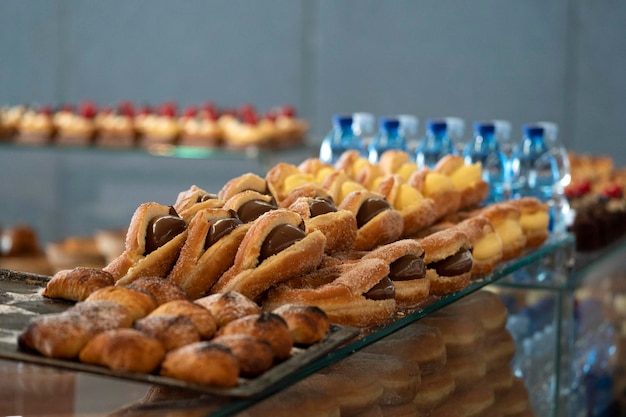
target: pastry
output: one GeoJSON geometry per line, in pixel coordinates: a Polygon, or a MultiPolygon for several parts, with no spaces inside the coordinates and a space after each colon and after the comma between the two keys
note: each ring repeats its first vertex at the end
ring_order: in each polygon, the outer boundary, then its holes
{"type": "Polygon", "coordinates": [[[361,184],[366,188],[374,192],[378,187],[378,183],[384,176],[383,170],[377,165],[371,163],[368,159],[364,157],[356,150],[350,150],[342,153],[341,155],[335,164],[335,168],[346,173],[351,178],[361,184]]]}
{"type": "Polygon", "coordinates": [[[318,307],[314,306],[307,306],[292,304],[285,304],[271,311],[284,319],[290,331],[294,344],[299,345],[310,345],[322,340],[329,331],[330,325],[328,317],[324,311],[318,307]]]}
{"type": "Polygon", "coordinates": [[[417,390],[416,394],[412,401],[416,406],[419,412],[427,412],[444,403],[453,393],[455,389],[455,380],[451,373],[446,369],[442,369],[437,372],[422,376],[420,385],[417,390]]]}
{"type": "Polygon", "coordinates": [[[55,134],[55,127],[52,119],[53,111],[51,107],[47,106],[42,106],[37,109],[29,109],[24,112],[21,117],[17,127],[17,135],[14,141],[19,144],[36,145],[45,145],[51,143],[55,134]]]}
{"type": "Polygon", "coordinates": [[[508,311],[498,294],[485,290],[480,290],[466,296],[447,306],[442,311],[446,313],[469,316],[478,319],[482,324],[486,334],[487,335],[505,330],[508,315],[508,311]]]}
{"type": "Polygon", "coordinates": [[[250,225],[242,223],[234,211],[225,209],[203,209],[195,214],[189,223],[187,237],[177,260],[168,276],[169,279],[178,284],[188,295],[192,299],[196,299],[208,294],[214,283],[232,266],[238,249],[250,225]]]}
{"type": "Polygon", "coordinates": [[[306,133],[309,127],[308,121],[298,118],[294,107],[290,105],[284,105],[275,110],[270,118],[274,120],[275,130],[275,136],[271,142],[272,147],[276,147],[281,149],[302,144],[306,141],[306,133]]]}
{"type": "Polygon", "coordinates": [[[88,342],[80,352],[79,357],[81,362],[105,366],[116,371],[147,373],[154,371],[159,365],[165,356],[165,350],[161,342],[135,329],[124,328],[110,330],[100,333],[88,342]]]}
{"type": "Polygon", "coordinates": [[[58,271],[47,284],[42,293],[43,296],[51,298],[59,298],[74,301],[83,301],[92,293],[102,288],[112,286],[116,283],[111,273],[96,268],[76,267],[78,268],[58,271]]]}
{"type": "Polygon", "coordinates": [[[335,167],[327,163],[323,162],[318,158],[307,158],[302,162],[298,165],[298,169],[304,173],[312,175],[314,179],[315,184],[321,185],[326,179],[331,174],[337,171],[335,167]]]}
{"type": "Polygon", "coordinates": [[[160,105],[157,113],[148,114],[138,127],[141,129],[141,135],[138,142],[140,146],[148,148],[163,146],[171,146],[176,145],[180,134],[180,127],[176,116],[178,111],[175,103],[171,102],[165,102],[160,105]]]}
{"type": "Polygon", "coordinates": [[[167,276],[177,259],[181,248],[187,236],[187,224],[176,212],[173,207],[164,206],[157,203],[143,203],[136,210],[131,219],[130,225],[127,233],[124,252],[104,268],[114,276],[118,285],[126,285],[142,276],[167,276]]]}
{"type": "MultiPolygon", "coordinates": [[[[411,402],[406,403],[394,405],[379,405],[381,417],[414,417],[418,414],[416,406],[411,402]]],[[[371,414],[374,416],[378,414],[371,414]]]]}
{"type": "Polygon", "coordinates": [[[417,163],[411,160],[409,155],[406,151],[391,149],[382,153],[377,164],[381,169],[385,175],[399,175],[406,181],[408,181],[412,174],[418,170],[417,163]]]}
{"type": "Polygon", "coordinates": [[[335,171],[329,174],[320,185],[325,189],[332,199],[335,204],[340,205],[347,196],[354,191],[362,191],[367,190],[364,186],[348,176],[344,171],[335,171]]]}
{"type": "Polygon", "coordinates": [[[456,313],[450,314],[443,309],[420,320],[420,323],[437,328],[441,331],[446,349],[446,357],[462,356],[470,352],[476,352],[482,347],[485,337],[484,328],[481,321],[473,317],[456,313]]]}
{"type": "Polygon", "coordinates": [[[277,206],[273,197],[269,195],[260,193],[253,190],[245,190],[233,196],[226,201],[223,207],[224,209],[234,211],[239,219],[244,223],[249,223],[254,221],[260,217],[263,214],[269,211],[276,210],[277,206]]]}
{"type": "Polygon", "coordinates": [[[40,247],[35,230],[27,225],[18,224],[9,228],[3,230],[0,242],[0,268],[43,275],[51,275],[53,270],[48,260],[40,247]]]}
{"type": "Polygon", "coordinates": [[[486,217],[477,216],[465,220],[457,224],[455,227],[467,236],[472,254],[473,264],[471,274],[473,278],[485,276],[492,272],[502,259],[503,253],[503,248],[501,239],[493,226],[486,217]]]}
{"type": "Polygon", "coordinates": [[[153,296],[158,306],[174,300],[188,300],[189,298],[186,292],[176,283],[168,279],[160,277],[153,277],[146,276],[137,279],[128,285],[127,288],[144,292],[153,296]]]}
{"type": "Polygon", "coordinates": [[[460,203],[459,208],[464,209],[476,207],[485,200],[489,193],[489,185],[482,177],[482,163],[466,164],[462,156],[456,155],[447,155],[440,159],[433,170],[449,177],[460,193],[460,203]]]}
{"type": "Polygon", "coordinates": [[[195,303],[200,305],[210,311],[214,317],[218,328],[224,326],[231,321],[252,314],[260,314],[262,310],[259,305],[247,297],[235,291],[228,291],[228,292],[212,294],[195,300],[195,303]]]}
{"type": "Polygon", "coordinates": [[[212,288],[212,292],[218,292],[237,291],[254,300],[271,287],[290,278],[312,271],[320,264],[324,251],[326,237],[319,231],[314,231],[306,235],[302,229],[303,223],[302,217],[297,213],[282,209],[277,209],[265,213],[254,222],[247,232],[236,255],[233,266],[225,272],[212,288]]]}
{"type": "Polygon", "coordinates": [[[366,190],[357,190],[349,194],[341,203],[338,208],[348,210],[356,217],[358,229],[354,247],[355,250],[370,250],[378,246],[398,240],[402,234],[404,226],[401,213],[393,208],[381,194],[366,190]]]}
{"type": "Polygon", "coordinates": [[[507,203],[519,209],[520,213],[519,223],[526,238],[526,248],[535,248],[543,244],[547,239],[549,235],[550,217],[548,205],[533,197],[524,197],[522,198],[508,201],[507,203]]]}
{"type": "Polygon", "coordinates": [[[292,191],[294,189],[302,185],[309,184],[314,181],[314,177],[310,174],[306,174],[299,170],[297,166],[288,163],[280,162],[272,167],[267,173],[265,177],[270,192],[276,199],[276,201],[279,205],[292,191]]]}
{"type": "Polygon", "coordinates": [[[224,205],[224,201],[215,194],[210,193],[194,185],[192,185],[189,189],[179,193],[173,206],[177,213],[178,213],[188,224],[198,211],[209,208],[220,208],[224,205]]]}
{"type": "Polygon", "coordinates": [[[159,306],[151,312],[150,316],[168,315],[183,316],[188,317],[196,327],[202,339],[210,339],[215,333],[217,329],[217,325],[211,313],[203,307],[190,301],[184,300],[175,300],[166,303],[159,306]]]}
{"type": "Polygon", "coordinates": [[[276,314],[267,311],[259,314],[248,315],[230,322],[217,331],[217,336],[221,336],[237,334],[246,334],[265,341],[271,346],[274,352],[276,360],[281,361],[286,359],[290,356],[293,345],[293,339],[286,323],[284,319],[276,314]]]}
{"type": "Polygon", "coordinates": [[[54,115],[53,120],[56,132],[56,143],[60,145],[79,146],[87,146],[92,144],[96,136],[97,131],[94,119],[98,111],[96,104],[91,101],[86,100],[81,102],[76,112],[58,112],[54,115]]]}
{"type": "Polygon", "coordinates": [[[129,311],[134,320],[144,317],[154,310],[157,306],[157,302],[153,296],[147,293],[120,286],[108,286],[97,290],[91,293],[85,300],[86,302],[95,301],[111,301],[125,306],[129,311]]]}
{"type": "Polygon", "coordinates": [[[222,130],[217,122],[218,114],[214,109],[208,108],[202,109],[205,111],[199,111],[192,107],[188,107],[179,121],[181,133],[178,143],[181,146],[207,148],[213,148],[221,145],[222,139],[222,130]]]}
{"type": "Polygon", "coordinates": [[[332,198],[328,192],[319,185],[313,182],[310,182],[296,187],[283,199],[279,205],[280,208],[287,208],[300,198],[322,198],[327,200],[332,201],[332,198]]]}
{"type": "Polygon", "coordinates": [[[425,169],[413,172],[407,181],[408,184],[418,189],[424,197],[432,199],[434,203],[436,212],[436,220],[441,219],[450,214],[454,213],[459,210],[461,203],[461,193],[456,187],[452,181],[447,175],[425,169]]]}
{"type": "Polygon", "coordinates": [[[107,229],[103,229],[96,231],[94,238],[97,249],[104,258],[105,264],[108,264],[123,253],[125,248],[125,238],[128,230],[125,228],[107,229]]]}
{"type": "Polygon", "coordinates": [[[485,359],[480,350],[475,350],[473,351],[468,351],[463,354],[453,355],[448,355],[445,368],[451,373],[455,380],[455,384],[456,390],[466,389],[479,383],[485,378],[486,372],[486,364],[485,359]]]}
{"type": "Polygon", "coordinates": [[[514,378],[513,372],[510,366],[499,366],[495,368],[491,369],[487,369],[485,379],[490,385],[493,390],[497,395],[504,392],[508,390],[512,387],[514,378]]]}
{"type": "Polygon", "coordinates": [[[271,368],[274,362],[274,351],[270,343],[262,339],[245,333],[237,334],[223,335],[215,337],[212,342],[226,347],[238,358],[240,369],[240,375],[243,377],[254,377],[259,375],[271,368]]]}
{"type": "Polygon", "coordinates": [[[224,200],[227,200],[239,193],[248,190],[256,191],[261,194],[271,195],[267,182],[264,178],[252,173],[247,173],[231,179],[218,191],[218,197],[224,200]]]}
{"type": "Polygon", "coordinates": [[[135,109],[132,103],[128,101],[123,101],[118,104],[117,109],[111,109],[107,111],[103,109],[97,114],[94,120],[97,131],[95,142],[96,146],[107,148],[129,148],[136,145],[137,135],[135,124],[135,109]]]}
{"type": "Polygon", "coordinates": [[[82,267],[101,268],[105,266],[105,259],[99,250],[93,237],[87,236],[72,236],[59,241],[48,243],[45,248],[46,256],[53,267],[56,271],[78,267],[82,267]]]}
{"type": "Polygon", "coordinates": [[[496,231],[500,238],[502,243],[502,261],[506,261],[520,256],[526,245],[526,237],[520,223],[521,215],[521,211],[515,206],[505,203],[500,203],[491,205],[475,213],[488,219],[496,231]]]}
{"type": "Polygon", "coordinates": [[[473,261],[471,253],[469,249],[469,242],[465,234],[454,228],[450,228],[433,234],[418,241],[424,250],[424,261],[426,265],[426,275],[430,282],[430,293],[439,296],[443,296],[463,289],[469,284],[473,265],[473,261]]]}
{"type": "Polygon", "coordinates": [[[510,364],[514,357],[516,352],[515,342],[508,330],[503,329],[485,336],[485,348],[482,352],[486,362],[487,371],[504,367],[510,367],[510,364]]]}
{"type": "Polygon", "coordinates": [[[389,201],[393,207],[401,213],[403,220],[403,229],[402,236],[407,237],[415,235],[417,232],[430,226],[435,222],[437,214],[434,201],[429,198],[424,198],[420,191],[410,185],[398,174],[394,174],[386,177],[380,181],[376,191],[383,195],[387,201],[389,201]]]}
{"type": "Polygon", "coordinates": [[[495,403],[494,405],[495,409],[507,416],[511,416],[521,414],[525,412],[530,408],[528,391],[522,379],[518,377],[514,377],[513,386],[507,391],[498,393],[495,398],[495,403]]]}
{"type": "Polygon", "coordinates": [[[344,265],[337,265],[317,270],[309,274],[288,281],[275,287],[269,291],[262,307],[268,310],[273,310],[284,304],[296,304],[317,306],[325,312],[331,322],[341,324],[362,327],[366,327],[383,322],[391,317],[396,308],[395,289],[392,281],[388,278],[389,268],[388,264],[380,259],[375,258],[344,265]]]}
{"type": "Polygon", "coordinates": [[[4,106],[0,107],[0,141],[6,141],[13,140],[18,131],[18,126],[23,115],[26,110],[25,106],[18,105],[16,106],[4,106]]]}
{"type": "Polygon", "coordinates": [[[395,295],[397,306],[402,308],[411,307],[415,307],[429,295],[430,281],[426,276],[426,268],[424,262],[424,251],[417,241],[409,239],[402,239],[379,247],[366,254],[362,259],[378,258],[386,262],[389,266],[389,277],[393,282],[395,289],[395,295]]]}
{"type": "Polygon", "coordinates": [[[186,345],[200,341],[201,337],[196,327],[189,317],[178,315],[164,315],[151,315],[138,320],[134,324],[134,328],[140,331],[146,335],[160,341],[165,351],[170,351],[186,345]]]}
{"type": "Polygon", "coordinates": [[[477,384],[465,389],[457,389],[450,399],[450,402],[460,404],[465,416],[483,416],[485,411],[489,409],[495,402],[495,396],[493,390],[488,385],[482,384],[477,384]]]}

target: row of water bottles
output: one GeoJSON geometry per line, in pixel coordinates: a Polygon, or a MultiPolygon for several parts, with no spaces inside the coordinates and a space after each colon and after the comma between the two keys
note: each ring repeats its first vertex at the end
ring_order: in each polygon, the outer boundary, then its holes
{"type": "Polygon", "coordinates": [[[543,122],[530,123],[523,126],[521,140],[514,142],[511,137],[511,123],[501,120],[475,121],[472,139],[467,142],[463,140],[465,124],[462,119],[451,117],[427,120],[424,134],[420,137],[418,133],[418,118],[410,115],[402,115],[379,118],[378,130],[374,129],[374,116],[368,113],[357,113],[349,115],[333,115],[333,127],[324,139],[320,149],[320,160],[333,164],[345,150],[357,150],[372,163],[376,163],[383,152],[389,149],[398,149],[408,152],[420,168],[432,168],[444,156],[450,154],[462,155],[467,163],[482,163],[483,179],[490,185],[490,193],[486,203],[496,202],[523,196],[533,196],[551,204],[560,213],[567,212],[564,190],[570,179],[567,151],[558,139],[558,127],[555,123],[543,122]]]}

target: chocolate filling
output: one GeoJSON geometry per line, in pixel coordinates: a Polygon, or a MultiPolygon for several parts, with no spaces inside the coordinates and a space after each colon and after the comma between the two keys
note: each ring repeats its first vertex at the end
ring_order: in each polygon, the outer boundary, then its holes
{"type": "Polygon", "coordinates": [[[276,205],[270,202],[266,202],[262,200],[252,200],[245,203],[241,206],[237,212],[239,219],[244,223],[248,223],[255,220],[263,214],[271,210],[275,210],[277,207],[276,205]]]}
{"type": "Polygon", "coordinates": [[[211,194],[204,194],[197,197],[197,203],[199,203],[218,198],[217,195],[211,194]]]}
{"type": "Polygon", "coordinates": [[[463,274],[471,271],[473,264],[473,259],[470,251],[466,249],[460,249],[457,253],[442,260],[428,264],[428,268],[433,269],[441,276],[451,277],[463,274]]]}
{"type": "Polygon", "coordinates": [[[157,216],[149,221],[147,229],[145,251],[144,256],[149,254],[165,244],[184,231],[187,227],[187,223],[183,219],[179,217],[174,209],[170,207],[170,214],[168,215],[157,216]]]}
{"type": "Polygon", "coordinates": [[[389,276],[392,281],[406,281],[424,278],[426,273],[425,265],[423,259],[414,255],[406,255],[401,257],[392,263],[391,262],[389,276]]]}
{"type": "Polygon", "coordinates": [[[310,200],[309,205],[311,217],[315,217],[321,215],[337,211],[337,210],[332,201],[332,199],[328,198],[321,197],[317,197],[310,200]]]}
{"type": "Polygon", "coordinates": [[[372,300],[386,300],[395,298],[395,287],[392,281],[389,277],[384,277],[383,279],[368,291],[362,295],[366,298],[372,300]]]}
{"type": "Polygon", "coordinates": [[[276,226],[268,235],[261,246],[259,261],[260,262],[280,252],[305,237],[305,233],[301,228],[287,224],[276,226]]]}
{"type": "Polygon", "coordinates": [[[232,217],[228,218],[221,218],[213,220],[210,227],[206,237],[204,248],[207,249],[223,237],[227,235],[234,230],[238,226],[244,224],[241,220],[236,217],[232,217]]]}
{"type": "Polygon", "coordinates": [[[360,228],[380,213],[391,208],[389,204],[386,200],[378,198],[369,198],[364,201],[359,209],[356,217],[357,223],[358,228],[360,228]]]}

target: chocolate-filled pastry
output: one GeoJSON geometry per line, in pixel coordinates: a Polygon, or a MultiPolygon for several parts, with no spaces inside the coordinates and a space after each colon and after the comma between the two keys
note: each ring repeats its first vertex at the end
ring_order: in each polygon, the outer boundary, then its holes
{"type": "Polygon", "coordinates": [[[105,331],[99,334],[89,341],[79,354],[80,362],[101,365],[116,371],[147,373],[154,371],[159,365],[165,356],[165,350],[161,342],[135,329],[125,328],[105,331]]]}
{"type": "Polygon", "coordinates": [[[237,334],[246,334],[265,341],[270,344],[277,360],[282,360],[286,359],[290,356],[293,345],[293,340],[287,324],[283,318],[276,314],[266,311],[259,314],[245,316],[230,322],[218,330],[216,336],[221,336],[237,334]]]}
{"type": "Polygon", "coordinates": [[[240,375],[246,377],[253,377],[261,374],[271,368],[274,362],[274,350],[268,342],[259,338],[246,334],[238,334],[224,335],[215,337],[211,342],[227,347],[237,357],[240,367],[240,375]]]}
{"type": "Polygon", "coordinates": [[[323,339],[329,330],[330,324],[328,317],[324,311],[316,306],[309,306],[293,304],[285,304],[273,310],[272,312],[282,317],[286,322],[292,336],[293,340],[296,345],[311,345],[323,339]]]}
{"type": "Polygon", "coordinates": [[[456,187],[450,178],[443,174],[433,171],[425,170],[414,171],[408,179],[408,184],[418,189],[424,197],[432,199],[434,201],[436,213],[436,220],[442,219],[446,216],[456,212],[460,208],[461,200],[461,193],[456,187]]]}
{"type": "Polygon", "coordinates": [[[256,303],[247,297],[235,291],[228,291],[228,292],[212,294],[195,300],[195,303],[200,305],[210,311],[214,317],[218,328],[222,327],[231,321],[248,315],[261,313],[261,307],[256,303]]]}
{"type": "Polygon", "coordinates": [[[201,341],[180,348],[167,353],[161,365],[160,375],[197,384],[217,387],[230,388],[237,386],[240,369],[238,360],[231,350],[222,345],[206,341],[201,341]]]}
{"type": "Polygon", "coordinates": [[[264,310],[273,310],[284,304],[293,304],[317,306],[325,312],[332,323],[342,324],[360,327],[366,327],[384,322],[391,317],[396,308],[395,289],[392,281],[388,278],[389,266],[386,262],[377,258],[341,265],[337,265],[317,270],[309,274],[290,280],[271,289],[268,293],[263,305],[264,310]]]}
{"type": "Polygon", "coordinates": [[[454,226],[468,237],[469,242],[472,253],[473,265],[471,274],[473,278],[484,276],[492,272],[495,267],[502,258],[503,251],[502,242],[493,225],[485,217],[477,216],[465,220],[454,226]]]}
{"type": "Polygon", "coordinates": [[[357,223],[356,218],[353,213],[347,210],[338,210],[330,198],[318,197],[311,198],[301,197],[288,207],[289,210],[294,211],[301,215],[304,220],[307,233],[317,230],[321,231],[326,238],[325,252],[329,254],[340,251],[345,251],[353,249],[357,235],[357,223]]]}
{"type": "Polygon", "coordinates": [[[282,162],[280,162],[272,167],[265,176],[269,190],[276,199],[277,203],[279,204],[296,188],[302,185],[309,184],[314,182],[314,178],[311,174],[306,174],[301,171],[294,165],[282,162]]]}
{"type": "Polygon", "coordinates": [[[223,206],[224,200],[220,198],[216,194],[210,193],[194,185],[192,185],[189,189],[179,193],[173,206],[176,211],[185,221],[189,222],[199,210],[210,208],[219,208],[223,206]]]}
{"type": "Polygon", "coordinates": [[[301,185],[295,188],[283,199],[279,205],[280,208],[287,208],[300,198],[317,198],[332,199],[329,193],[319,185],[313,182],[301,185]]]}
{"type": "Polygon", "coordinates": [[[549,225],[550,221],[549,206],[537,199],[532,197],[524,197],[518,199],[507,201],[507,203],[520,210],[520,224],[526,239],[526,248],[535,248],[542,245],[549,236],[549,225]]]}
{"type": "Polygon", "coordinates": [[[461,194],[460,204],[459,208],[464,209],[478,206],[489,195],[489,185],[482,177],[482,167],[481,163],[465,164],[463,157],[458,155],[447,155],[440,159],[433,170],[449,177],[461,194]]]}
{"type": "Polygon", "coordinates": [[[109,273],[97,268],[77,267],[77,268],[62,270],[57,272],[47,284],[45,289],[43,290],[42,295],[49,298],[57,298],[75,301],[83,301],[93,292],[101,288],[115,285],[115,278],[109,273]]]}
{"type": "Polygon", "coordinates": [[[145,276],[137,279],[127,286],[127,288],[148,293],[154,297],[158,305],[164,304],[170,301],[179,300],[188,300],[189,297],[185,291],[176,283],[166,278],[145,276]]]}
{"type": "Polygon", "coordinates": [[[291,278],[312,271],[320,264],[324,251],[326,239],[320,230],[306,234],[302,228],[304,223],[302,217],[295,212],[283,209],[278,209],[266,213],[254,222],[246,234],[236,255],[233,266],[219,279],[212,289],[213,293],[232,291],[237,291],[249,298],[254,300],[272,286],[291,278]]]}
{"type": "Polygon", "coordinates": [[[178,215],[173,207],[166,206],[155,203],[142,203],[133,215],[126,237],[125,248],[124,252],[103,269],[113,275],[118,285],[126,285],[138,278],[144,276],[158,276],[163,277],[167,276],[178,257],[181,248],[187,236],[187,222],[178,215]]]}
{"type": "Polygon", "coordinates": [[[450,228],[433,234],[419,241],[424,251],[424,261],[426,265],[426,275],[430,282],[430,293],[435,295],[442,296],[461,290],[469,284],[473,265],[473,261],[467,236],[460,231],[454,228],[450,228]]]}
{"type": "Polygon", "coordinates": [[[264,213],[277,209],[277,206],[275,200],[272,196],[266,194],[262,194],[256,191],[250,190],[245,190],[235,195],[225,202],[223,209],[235,211],[238,218],[244,223],[250,223],[256,220],[264,213]]]}
{"type": "Polygon", "coordinates": [[[87,302],[96,301],[111,301],[125,306],[131,314],[134,320],[144,317],[157,307],[157,302],[153,296],[145,292],[131,289],[126,287],[114,286],[110,286],[98,290],[89,295],[85,301],[87,302]]]}
{"type": "Polygon", "coordinates": [[[18,343],[20,347],[37,351],[43,356],[61,359],[72,359],[76,357],[88,341],[100,332],[116,328],[128,327],[132,325],[133,319],[127,308],[119,304],[105,301],[96,301],[92,302],[79,302],[71,308],[62,313],[43,315],[36,318],[29,325],[18,337],[18,343]]]}
{"type": "Polygon", "coordinates": [[[215,333],[217,329],[217,325],[210,311],[199,305],[190,301],[184,300],[176,300],[161,305],[154,310],[149,316],[167,315],[184,316],[189,318],[196,327],[202,339],[210,339],[215,333]]]}
{"type": "Polygon", "coordinates": [[[350,150],[342,153],[341,155],[335,164],[335,168],[346,173],[351,178],[361,184],[366,188],[375,191],[379,181],[384,175],[383,170],[377,165],[371,163],[368,159],[364,157],[357,150],[350,150]]]}
{"type": "Polygon", "coordinates": [[[506,261],[520,256],[526,245],[526,238],[520,222],[521,218],[521,211],[513,205],[506,203],[499,203],[488,206],[484,209],[477,211],[476,215],[482,216],[488,219],[496,231],[500,238],[502,243],[502,261],[506,261]]]}
{"type": "Polygon", "coordinates": [[[237,177],[233,178],[224,185],[218,193],[218,197],[226,201],[238,194],[245,191],[250,190],[273,197],[268,187],[267,182],[264,178],[252,173],[247,173],[237,177]]]}
{"type": "Polygon", "coordinates": [[[378,246],[398,240],[402,235],[404,227],[403,219],[401,213],[393,208],[385,198],[381,194],[367,190],[359,190],[350,193],[337,208],[351,211],[356,218],[358,229],[354,247],[355,250],[370,250],[378,246]]]}
{"type": "Polygon", "coordinates": [[[181,286],[191,299],[196,299],[206,295],[222,274],[232,266],[237,251],[250,225],[244,223],[239,219],[234,211],[225,209],[205,209],[198,212],[190,222],[187,237],[177,261],[168,276],[169,279],[181,286]]]}
{"type": "Polygon", "coordinates": [[[430,281],[426,276],[426,269],[424,261],[424,251],[417,241],[410,239],[405,239],[380,246],[365,255],[362,259],[378,258],[386,262],[390,268],[389,277],[393,282],[395,289],[395,296],[398,307],[414,307],[422,301],[429,295],[430,281]]]}
{"type": "Polygon", "coordinates": [[[151,315],[136,321],[134,324],[134,328],[160,341],[166,351],[174,350],[185,345],[201,341],[201,337],[196,327],[189,317],[178,315],[170,315],[164,314],[162,315],[151,315]]]}
{"type": "Polygon", "coordinates": [[[394,174],[386,177],[380,182],[377,191],[385,197],[402,216],[404,225],[402,236],[408,237],[413,235],[421,230],[430,226],[435,222],[437,214],[434,201],[430,198],[426,198],[414,187],[410,185],[398,174],[394,174]]]}

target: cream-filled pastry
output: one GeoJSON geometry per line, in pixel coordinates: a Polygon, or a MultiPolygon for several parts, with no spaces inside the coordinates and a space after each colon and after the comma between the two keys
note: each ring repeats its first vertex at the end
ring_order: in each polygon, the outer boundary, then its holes
{"type": "Polygon", "coordinates": [[[521,215],[521,211],[515,206],[505,203],[500,203],[491,205],[476,213],[488,219],[495,229],[501,240],[502,244],[502,261],[506,261],[520,256],[526,245],[526,237],[520,223],[521,215]]]}
{"type": "Polygon", "coordinates": [[[282,162],[277,164],[269,170],[265,177],[266,179],[269,190],[276,199],[277,203],[279,204],[296,188],[303,185],[311,183],[315,180],[312,175],[304,173],[295,166],[287,163],[282,162]]]}
{"type": "Polygon", "coordinates": [[[487,196],[489,192],[489,185],[482,177],[482,166],[480,163],[466,164],[461,156],[457,155],[448,155],[439,160],[433,171],[435,171],[448,176],[461,194],[460,209],[468,208],[478,206],[487,196]]]}
{"type": "Polygon", "coordinates": [[[474,263],[472,269],[472,277],[479,277],[489,274],[502,259],[503,251],[503,247],[501,239],[493,226],[486,217],[477,216],[465,220],[455,226],[459,230],[463,232],[468,238],[471,248],[474,263]]]}
{"type": "Polygon", "coordinates": [[[526,248],[534,248],[539,246],[545,242],[549,235],[549,227],[550,221],[549,206],[537,199],[532,197],[525,197],[507,202],[520,210],[520,224],[526,238],[526,248]]]}
{"type": "Polygon", "coordinates": [[[420,170],[413,173],[408,180],[408,184],[418,189],[424,196],[433,200],[435,205],[437,220],[441,219],[446,216],[455,212],[459,209],[461,202],[461,194],[452,181],[448,176],[437,172],[425,170],[420,170]]]}

